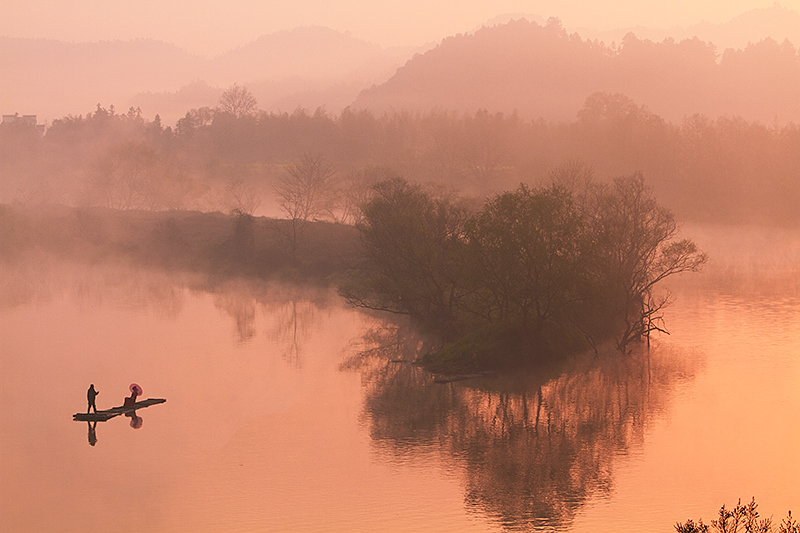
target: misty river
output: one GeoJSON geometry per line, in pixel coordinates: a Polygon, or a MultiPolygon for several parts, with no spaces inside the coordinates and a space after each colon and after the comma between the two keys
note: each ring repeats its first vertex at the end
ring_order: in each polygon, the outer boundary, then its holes
{"type": "Polygon", "coordinates": [[[441,384],[409,362],[426,344],[406,325],[347,307],[334,291],[289,285],[227,281],[215,284],[177,274],[112,265],[39,264],[5,265],[0,276],[0,383],[5,407],[0,412],[0,524],[12,531],[196,531],[672,531],[676,520],[715,518],[717,508],[756,496],[762,516],[784,517],[789,509],[800,512],[800,239],[796,234],[757,230],[731,235],[724,227],[691,234],[712,257],[706,273],[670,282],[674,302],[664,313],[669,334],[655,338],[649,354],[579,360],[565,373],[486,378],[441,384]],[[122,404],[131,381],[142,385],[144,398],[166,398],[166,403],[139,410],[140,426],[124,415],[93,425],[71,419],[86,408],[86,388],[94,383],[99,410],[122,404]]]}

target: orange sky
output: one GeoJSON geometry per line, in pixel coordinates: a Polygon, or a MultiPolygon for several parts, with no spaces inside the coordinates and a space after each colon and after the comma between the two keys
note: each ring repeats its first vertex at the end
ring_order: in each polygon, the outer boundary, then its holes
{"type": "MultiPolygon", "coordinates": [[[[330,27],[385,46],[402,45],[420,45],[460,32],[470,31],[495,16],[507,13],[525,13],[544,17],[557,16],[567,28],[586,27],[608,29],[639,24],[657,28],[693,25],[705,19],[713,23],[723,23],[747,10],[771,6],[775,0],[619,0],[611,2],[580,0],[409,0],[403,2],[377,2],[373,0],[294,0],[290,3],[271,0],[231,0],[226,2],[193,0],[0,0],[0,35],[15,37],[41,37],[72,41],[115,39],[153,38],[177,44],[195,53],[214,55],[248,42],[264,34],[310,24],[330,27]]],[[[800,12],[800,0],[781,0],[780,5],[800,12]]]]}

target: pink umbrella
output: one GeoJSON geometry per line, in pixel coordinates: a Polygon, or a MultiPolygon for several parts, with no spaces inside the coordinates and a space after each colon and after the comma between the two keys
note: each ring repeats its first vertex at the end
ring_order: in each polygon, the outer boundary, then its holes
{"type": "Polygon", "coordinates": [[[130,384],[129,388],[132,393],[135,391],[136,395],[138,396],[142,394],[142,389],[138,384],[134,383],[133,383],[131,384],[130,384]]]}

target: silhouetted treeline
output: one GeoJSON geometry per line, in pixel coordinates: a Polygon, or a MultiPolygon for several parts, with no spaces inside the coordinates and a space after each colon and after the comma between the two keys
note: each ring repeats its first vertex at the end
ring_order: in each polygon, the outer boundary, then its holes
{"type": "Polygon", "coordinates": [[[359,225],[363,238],[363,260],[350,282],[343,285],[340,292],[356,306],[409,315],[423,327],[434,332],[451,344],[425,360],[430,368],[472,370],[526,364],[564,356],[614,338],[620,350],[648,336],[652,330],[662,331],[661,312],[669,298],[656,295],[655,286],[673,274],[700,270],[706,259],[691,240],[678,238],[674,216],[656,202],[640,174],[619,178],[607,186],[595,183],[573,169],[556,176],[553,185],[533,189],[526,186],[490,198],[475,214],[457,200],[433,195],[399,178],[376,184],[374,197],[364,206],[364,220],[359,225]]]}
{"type": "Polygon", "coordinates": [[[775,126],[732,117],[713,119],[697,114],[675,125],[619,94],[596,93],[587,98],[575,121],[560,124],[525,120],[516,115],[482,111],[472,114],[438,111],[422,114],[401,113],[380,115],[346,110],[336,117],[323,112],[253,113],[239,117],[211,108],[192,109],[173,127],[163,125],[157,116],[151,122],[134,108],[123,114],[100,106],[90,114],[53,121],[43,137],[24,124],[0,125],[0,201],[159,210],[184,209],[257,212],[276,214],[275,187],[287,170],[307,154],[316,154],[333,168],[344,196],[355,197],[377,169],[420,183],[436,183],[469,195],[482,196],[515,187],[519,183],[537,184],[566,163],[580,161],[601,181],[642,171],[659,200],[684,220],[791,225],[799,223],[800,175],[800,125],[775,126]]]}

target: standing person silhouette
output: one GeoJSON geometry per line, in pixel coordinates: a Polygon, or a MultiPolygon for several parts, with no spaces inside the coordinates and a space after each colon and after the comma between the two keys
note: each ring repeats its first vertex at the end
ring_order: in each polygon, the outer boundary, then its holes
{"type": "Polygon", "coordinates": [[[95,413],[97,413],[97,410],[95,401],[96,397],[99,393],[99,391],[95,390],[94,386],[95,385],[91,384],[87,392],[87,399],[88,403],[87,410],[88,415],[93,407],[95,413]]]}

